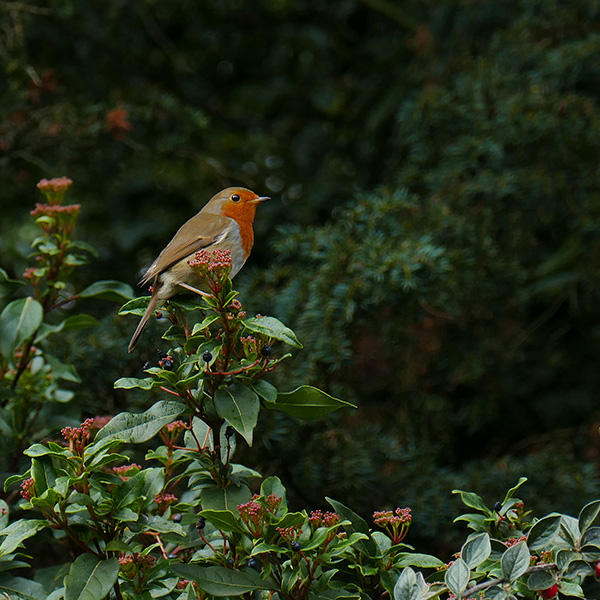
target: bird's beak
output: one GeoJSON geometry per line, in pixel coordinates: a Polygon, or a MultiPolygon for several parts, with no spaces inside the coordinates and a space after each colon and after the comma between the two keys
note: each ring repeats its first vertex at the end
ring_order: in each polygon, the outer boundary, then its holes
{"type": "Polygon", "coordinates": [[[271,199],[272,198],[265,196],[261,196],[263,197],[258,197],[253,200],[253,202],[260,203],[264,202],[271,199]]]}

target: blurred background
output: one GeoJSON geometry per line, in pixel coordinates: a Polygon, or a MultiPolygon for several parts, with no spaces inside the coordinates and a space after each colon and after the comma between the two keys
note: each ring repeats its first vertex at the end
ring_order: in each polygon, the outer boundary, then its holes
{"type": "MultiPolygon", "coordinates": [[[[410,505],[415,516],[408,542],[440,551],[463,526],[450,524],[460,509],[451,489],[478,491],[491,506],[522,474],[531,480],[518,494],[539,514],[553,509],[572,513],[600,494],[599,464],[600,212],[600,3],[596,0],[256,0],[174,0],[0,1],[0,208],[0,264],[12,277],[22,276],[36,231],[28,212],[42,197],[34,187],[40,179],[66,175],[75,181],[66,199],[84,206],[74,236],[96,247],[100,256],[78,274],[81,287],[99,279],[118,279],[133,285],[177,229],[223,186],[242,185],[274,198],[257,213],[255,252],[235,282],[248,312],[274,315],[294,329],[305,346],[275,377],[281,390],[309,382],[359,407],[319,423],[302,423],[277,414],[262,415],[254,448],[239,448],[237,460],[284,480],[295,508],[322,508],[327,494],[368,517],[375,510],[410,505]]],[[[116,305],[100,301],[90,307],[102,326],[70,337],[56,351],[76,366],[84,381],[65,413],[65,420],[143,408],[148,399],[112,389],[114,379],[140,375],[145,360],[155,360],[162,324],[152,323],[132,356],[125,350],[136,319],[116,316],[116,305]]]]}

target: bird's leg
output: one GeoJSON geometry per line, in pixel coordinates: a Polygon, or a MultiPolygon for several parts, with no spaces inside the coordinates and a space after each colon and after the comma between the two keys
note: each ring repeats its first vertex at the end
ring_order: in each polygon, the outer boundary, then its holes
{"type": "Polygon", "coordinates": [[[198,289],[192,286],[182,282],[179,282],[178,285],[188,290],[201,296],[209,296],[211,295],[198,289]]]}

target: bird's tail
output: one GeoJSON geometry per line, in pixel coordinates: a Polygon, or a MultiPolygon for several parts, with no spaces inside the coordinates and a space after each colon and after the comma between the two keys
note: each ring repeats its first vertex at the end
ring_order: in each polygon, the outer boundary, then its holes
{"type": "Polygon", "coordinates": [[[149,302],[148,306],[141,319],[132,337],[128,347],[128,351],[130,354],[138,342],[145,328],[150,317],[155,309],[156,305],[158,301],[158,286],[154,285],[154,290],[149,302]]]}

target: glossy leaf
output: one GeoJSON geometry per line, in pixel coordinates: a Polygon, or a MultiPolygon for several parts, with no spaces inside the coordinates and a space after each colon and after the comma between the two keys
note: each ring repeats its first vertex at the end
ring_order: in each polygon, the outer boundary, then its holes
{"type": "Polygon", "coordinates": [[[260,402],[257,394],[248,387],[241,384],[234,384],[225,389],[218,389],[215,394],[214,400],[217,413],[220,417],[224,419],[239,433],[243,436],[249,446],[252,446],[253,436],[253,431],[256,425],[260,408],[260,402]]]}
{"type": "Polygon", "coordinates": [[[531,556],[525,540],[508,548],[501,557],[501,564],[503,577],[509,581],[514,581],[517,579],[527,571],[530,565],[531,556]]]}
{"type": "Polygon", "coordinates": [[[0,556],[4,556],[12,553],[15,549],[21,545],[23,541],[31,537],[48,525],[45,520],[31,519],[21,519],[12,523],[5,529],[0,532],[0,539],[2,539],[0,546],[0,556]]]}
{"type": "Polygon", "coordinates": [[[264,335],[277,340],[284,342],[293,347],[302,348],[302,345],[297,338],[294,332],[274,317],[256,317],[243,320],[243,325],[247,330],[264,335]]]}
{"type": "Polygon", "coordinates": [[[160,401],[143,413],[120,413],[99,431],[95,439],[95,444],[102,440],[113,439],[118,439],[124,442],[139,443],[149,440],[158,433],[160,429],[177,418],[186,408],[182,402],[172,401],[160,401]]]}
{"type": "Polygon", "coordinates": [[[48,594],[44,586],[37,582],[20,577],[0,577],[0,596],[12,600],[48,600],[48,594]]]}
{"type": "Polygon", "coordinates": [[[275,588],[269,581],[263,580],[257,572],[251,569],[247,569],[243,571],[229,569],[217,566],[201,567],[194,564],[175,564],[170,568],[176,575],[195,581],[204,592],[216,597],[238,596],[256,590],[270,590],[275,588]]]}
{"type": "Polygon", "coordinates": [[[28,298],[15,300],[8,304],[0,314],[0,350],[8,362],[12,364],[14,352],[21,344],[32,336],[38,330],[42,323],[44,312],[41,304],[29,296],[28,298]]]}
{"type": "Polygon", "coordinates": [[[460,598],[463,592],[465,591],[470,579],[470,571],[465,561],[458,557],[448,569],[445,574],[445,582],[448,587],[456,597],[460,598]]]}
{"type": "Polygon", "coordinates": [[[491,545],[490,538],[488,533],[482,532],[483,533],[472,534],[462,547],[461,556],[470,569],[474,569],[477,567],[491,555],[491,545]]]}
{"type": "Polygon", "coordinates": [[[111,558],[107,560],[103,560],[91,554],[82,554],[73,562],[65,579],[65,600],[101,600],[106,597],[117,580],[119,565],[117,558],[111,558]]]}
{"type": "Polygon", "coordinates": [[[101,281],[98,281],[89,286],[79,293],[78,296],[82,298],[88,298],[93,297],[111,301],[120,302],[126,301],[132,299],[134,295],[132,287],[124,282],[109,280],[105,280],[101,281]]]}
{"type": "Polygon", "coordinates": [[[307,420],[322,418],[341,408],[346,407],[356,408],[356,406],[348,402],[335,398],[324,392],[314,387],[308,385],[304,385],[291,392],[279,393],[274,404],[266,404],[266,408],[271,408],[278,409],[292,416],[307,420]]]}
{"type": "Polygon", "coordinates": [[[351,534],[355,532],[365,534],[367,539],[359,541],[356,545],[363,553],[369,556],[376,556],[378,551],[378,547],[375,541],[370,536],[369,526],[363,518],[341,503],[330,498],[326,498],[327,502],[332,506],[334,510],[340,517],[342,521],[349,521],[343,526],[347,533],[351,534]]]}

